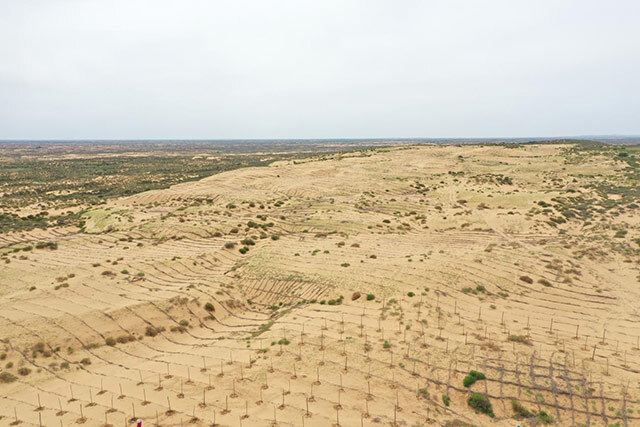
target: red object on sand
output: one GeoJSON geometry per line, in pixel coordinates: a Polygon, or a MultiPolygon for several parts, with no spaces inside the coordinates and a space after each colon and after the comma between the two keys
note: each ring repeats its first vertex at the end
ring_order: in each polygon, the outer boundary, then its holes
{"type": "Polygon", "coordinates": [[[138,419],[137,422],[137,427],[142,427],[142,420],[138,419]]]}

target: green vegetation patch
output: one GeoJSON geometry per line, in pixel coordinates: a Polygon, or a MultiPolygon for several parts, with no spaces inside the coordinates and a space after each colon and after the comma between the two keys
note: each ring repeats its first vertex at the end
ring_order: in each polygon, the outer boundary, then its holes
{"type": "Polygon", "coordinates": [[[479,380],[487,379],[483,373],[473,370],[471,370],[467,376],[463,379],[463,384],[465,387],[469,387],[479,380]]]}

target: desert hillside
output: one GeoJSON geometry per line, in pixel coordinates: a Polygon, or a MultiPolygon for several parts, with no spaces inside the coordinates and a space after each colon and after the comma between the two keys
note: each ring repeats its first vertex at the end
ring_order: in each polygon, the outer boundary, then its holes
{"type": "Polygon", "coordinates": [[[70,226],[0,234],[0,426],[23,425],[68,426],[78,424],[123,426],[140,416],[147,426],[244,426],[501,425],[623,426],[640,425],[640,216],[636,156],[611,149],[571,144],[515,145],[409,146],[316,156],[223,172],[197,181],[113,199],[84,211],[82,229],[70,226]]]}

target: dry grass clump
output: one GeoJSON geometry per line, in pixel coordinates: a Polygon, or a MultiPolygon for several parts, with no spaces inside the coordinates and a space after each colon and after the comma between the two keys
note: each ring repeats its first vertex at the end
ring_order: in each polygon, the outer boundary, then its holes
{"type": "Polygon", "coordinates": [[[26,367],[22,367],[17,370],[18,374],[22,376],[26,376],[30,374],[32,372],[31,369],[30,369],[26,367]]]}
{"type": "Polygon", "coordinates": [[[544,279],[540,279],[539,278],[538,283],[541,284],[546,287],[551,287],[552,285],[548,280],[544,279]]]}
{"type": "Polygon", "coordinates": [[[0,374],[0,383],[11,383],[17,380],[17,377],[8,372],[3,372],[1,373],[0,374]]]}

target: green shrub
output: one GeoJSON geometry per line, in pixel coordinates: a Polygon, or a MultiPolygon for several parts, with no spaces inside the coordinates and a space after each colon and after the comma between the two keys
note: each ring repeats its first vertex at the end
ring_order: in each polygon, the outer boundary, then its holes
{"type": "Polygon", "coordinates": [[[249,238],[246,238],[241,241],[242,244],[247,246],[251,246],[255,245],[255,241],[249,238]]]}
{"type": "Polygon", "coordinates": [[[84,358],[80,360],[80,362],[81,364],[86,366],[87,365],[91,365],[91,360],[88,358],[84,358]]]}
{"type": "Polygon", "coordinates": [[[537,417],[541,422],[545,424],[549,424],[553,423],[553,418],[544,411],[542,409],[537,415],[537,417]]]}
{"type": "Polygon", "coordinates": [[[391,348],[391,344],[389,342],[385,340],[383,344],[383,348],[387,349],[391,348]]]}
{"type": "Polygon", "coordinates": [[[239,251],[241,254],[245,254],[247,253],[249,249],[245,246],[243,246],[243,247],[239,249],[239,251]]]}
{"type": "Polygon", "coordinates": [[[211,312],[215,311],[215,307],[214,306],[211,302],[208,302],[204,305],[204,309],[207,311],[211,312]]]}
{"type": "Polygon", "coordinates": [[[485,395],[478,393],[472,393],[469,397],[467,401],[468,405],[475,410],[476,413],[482,413],[488,415],[493,418],[495,416],[493,411],[491,402],[489,400],[485,395]]]}
{"type": "Polygon", "coordinates": [[[224,248],[227,249],[233,249],[236,245],[236,243],[234,242],[227,242],[224,244],[224,248]]]}
{"type": "Polygon", "coordinates": [[[476,381],[481,380],[486,378],[484,374],[480,372],[473,370],[471,370],[467,376],[463,379],[463,384],[465,387],[469,387],[475,383],[476,381]]]}
{"type": "Polygon", "coordinates": [[[619,230],[615,233],[614,237],[617,238],[624,238],[626,236],[627,232],[627,230],[619,230]]]}
{"type": "Polygon", "coordinates": [[[442,400],[445,406],[449,407],[450,403],[450,397],[448,395],[444,394],[442,396],[442,400]]]}
{"type": "Polygon", "coordinates": [[[414,297],[415,295],[415,293],[411,291],[407,293],[408,297],[414,297]]]}
{"type": "Polygon", "coordinates": [[[367,294],[366,299],[367,301],[371,301],[375,299],[375,295],[373,294],[367,294]]]}
{"type": "Polygon", "coordinates": [[[115,339],[111,337],[107,337],[105,340],[105,344],[109,346],[114,346],[116,345],[116,341],[115,339]]]}

